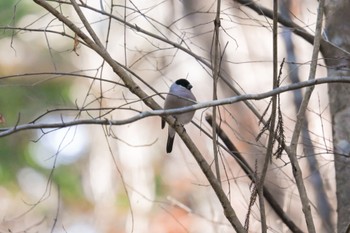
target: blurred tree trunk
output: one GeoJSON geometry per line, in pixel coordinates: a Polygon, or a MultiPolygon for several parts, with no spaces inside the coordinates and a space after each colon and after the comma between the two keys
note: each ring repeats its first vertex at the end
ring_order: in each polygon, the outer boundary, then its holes
{"type": "MultiPolygon", "coordinates": [[[[336,179],[337,200],[338,224],[338,232],[345,232],[350,222],[349,218],[350,214],[350,184],[349,180],[350,174],[350,159],[349,155],[350,149],[350,85],[342,83],[335,83],[328,86],[329,90],[330,108],[332,118],[333,126],[334,159],[336,179]]],[[[329,77],[336,76],[350,76],[350,58],[349,54],[350,48],[350,0],[327,0],[325,7],[325,35],[330,42],[338,47],[330,46],[324,46],[322,51],[325,58],[329,77]]]]}

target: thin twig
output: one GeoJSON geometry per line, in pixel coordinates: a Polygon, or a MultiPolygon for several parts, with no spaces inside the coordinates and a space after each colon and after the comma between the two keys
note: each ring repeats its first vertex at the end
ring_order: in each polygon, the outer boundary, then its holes
{"type": "MultiPolygon", "coordinates": [[[[269,124],[269,134],[267,147],[263,167],[257,188],[259,194],[260,214],[261,220],[262,232],[267,232],[267,228],[265,207],[263,195],[263,186],[267,172],[269,164],[272,159],[274,145],[275,139],[275,126],[277,111],[277,95],[272,97],[271,114],[269,124]]],[[[278,33],[277,21],[278,11],[278,1],[274,0],[273,3],[273,41],[272,39],[273,45],[273,89],[277,88],[279,84],[278,83],[278,37],[277,39],[278,33]]]]}
{"type": "MultiPolygon", "coordinates": [[[[332,210],[331,205],[327,196],[322,178],[320,173],[318,161],[315,155],[314,145],[311,139],[311,136],[309,130],[309,123],[307,118],[305,118],[304,123],[302,127],[301,137],[303,149],[308,163],[311,175],[311,183],[315,191],[316,198],[318,211],[322,220],[323,224],[322,225],[330,232],[334,232],[333,227],[331,214],[332,210]]],[[[296,53],[294,43],[292,36],[292,31],[282,26],[282,38],[283,38],[287,55],[287,62],[288,77],[292,83],[300,82],[299,72],[299,68],[296,64],[298,54],[296,53]]],[[[281,3],[279,8],[282,14],[286,19],[291,20],[291,13],[290,9],[293,0],[285,0],[280,2],[281,3]]],[[[292,92],[294,100],[294,104],[297,110],[300,108],[302,100],[302,92],[300,89],[292,92]]],[[[324,142],[325,146],[327,144],[324,142]]]]}
{"type": "MultiPolygon", "coordinates": [[[[298,141],[303,124],[307,108],[314,86],[310,86],[306,91],[298,113],[296,122],[291,141],[290,148],[291,153],[288,153],[288,155],[292,164],[293,175],[294,175],[298,189],[301,200],[303,211],[308,229],[310,233],[316,232],[311,212],[309,200],[303,180],[302,173],[297,158],[297,147],[298,141]]],[[[316,25],[316,30],[315,34],[313,50],[311,63],[310,67],[309,80],[315,79],[316,70],[317,66],[317,60],[320,47],[322,26],[322,22],[324,6],[324,0],[320,0],[318,10],[316,25]]]]}
{"type": "MultiPolygon", "coordinates": [[[[213,76],[213,100],[217,100],[217,85],[219,77],[220,69],[220,38],[219,40],[221,23],[220,18],[221,4],[221,0],[217,0],[217,5],[216,16],[214,22],[214,27],[213,46],[214,44],[213,51],[213,76]]],[[[215,168],[217,178],[221,185],[220,169],[219,165],[217,141],[216,128],[216,121],[214,121],[213,124],[212,128],[213,140],[212,139],[213,145],[213,149],[215,168]]],[[[213,107],[212,111],[213,115],[213,118],[216,119],[217,115],[217,107],[213,107]]]]}

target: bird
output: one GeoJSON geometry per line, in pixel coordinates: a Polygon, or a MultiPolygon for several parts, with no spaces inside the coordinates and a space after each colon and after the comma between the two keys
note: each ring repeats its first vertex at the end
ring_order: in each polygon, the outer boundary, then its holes
{"type": "MultiPolygon", "coordinates": [[[[184,79],[178,79],[170,86],[170,90],[166,97],[164,104],[164,109],[172,109],[184,107],[192,105],[196,103],[196,99],[191,90],[193,86],[192,86],[188,80],[184,79]]],[[[192,119],[194,115],[195,111],[185,112],[186,113],[174,114],[173,116],[176,120],[176,122],[182,125],[189,123],[192,119]]],[[[175,136],[175,130],[170,126],[168,126],[168,135],[166,148],[166,152],[171,154],[172,150],[175,136]]],[[[165,126],[165,121],[166,120],[162,119],[162,130],[165,126]]]]}

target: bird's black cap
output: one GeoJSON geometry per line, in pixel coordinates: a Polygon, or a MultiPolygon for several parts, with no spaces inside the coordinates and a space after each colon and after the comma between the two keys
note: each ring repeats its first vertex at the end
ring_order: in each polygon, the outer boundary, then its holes
{"type": "Polygon", "coordinates": [[[188,80],[184,79],[178,79],[175,83],[178,85],[180,85],[184,87],[189,90],[191,90],[192,86],[193,87],[188,80]]]}

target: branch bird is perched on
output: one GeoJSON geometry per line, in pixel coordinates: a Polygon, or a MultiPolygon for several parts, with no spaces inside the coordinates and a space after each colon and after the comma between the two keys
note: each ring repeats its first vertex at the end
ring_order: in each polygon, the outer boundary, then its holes
{"type": "MultiPolygon", "coordinates": [[[[171,85],[169,92],[165,100],[164,109],[171,109],[184,107],[192,105],[196,103],[196,99],[191,90],[192,86],[187,79],[179,79],[171,85]]],[[[187,112],[173,115],[176,119],[177,123],[184,125],[190,122],[194,115],[195,111],[190,111],[192,112],[187,112]]],[[[173,143],[174,143],[175,131],[172,127],[168,126],[168,137],[167,141],[166,152],[169,153],[172,151],[173,143]]],[[[165,122],[162,118],[162,130],[165,126],[165,122]]]]}

